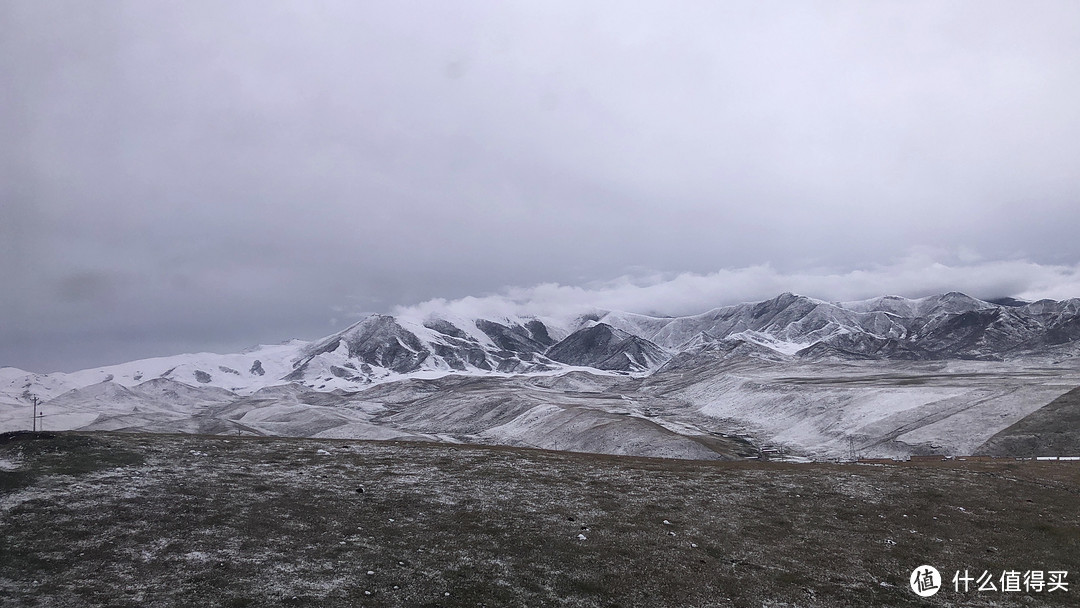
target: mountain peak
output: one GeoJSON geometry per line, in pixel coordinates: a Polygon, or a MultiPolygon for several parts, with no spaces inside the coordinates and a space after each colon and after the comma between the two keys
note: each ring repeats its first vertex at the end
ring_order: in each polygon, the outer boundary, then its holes
{"type": "Polygon", "coordinates": [[[656,366],[666,361],[670,357],[662,348],[643,338],[633,335],[604,323],[597,323],[589,327],[582,328],[548,349],[546,356],[554,361],[571,365],[591,367],[602,370],[623,371],[642,371],[656,366]]]}
{"type": "MultiPolygon", "coordinates": [[[[485,319],[433,313],[423,319],[374,313],[320,340],[259,347],[232,354],[197,353],[155,358],[70,373],[36,374],[8,367],[0,368],[0,396],[8,403],[24,403],[30,393],[44,399],[107,380],[115,384],[115,394],[123,398],[123,391],[157,377],[202,388],[215,387],[245,396],[265,387],[294,381],[313,391],[356,390],[409,376],[431,377],[449,374],[514,374],[547,373],[569,366],[591,367],[600,371],[651,373],[676,353],[700,349],[703,345],[726,340],[745,340],[787,358],[907,359],[911,360],[1021,357],[1041,353],[1052,347],[1067,356],[1070,343],[1080,342],[1080,300],[1024,302],[986,302],[957,291],[916,299],[890,295],[861,301],[830,303],[789,292],[758,302],[725,306],[692,316],[666,317],[597,309],[568,322],[528,316],[485,319]]],[[[109,385],[95,389],[98,395],[108,393],[109,385]]],[[[718,353],[729,347],[725,344],[713,347],[718,353]]]]}

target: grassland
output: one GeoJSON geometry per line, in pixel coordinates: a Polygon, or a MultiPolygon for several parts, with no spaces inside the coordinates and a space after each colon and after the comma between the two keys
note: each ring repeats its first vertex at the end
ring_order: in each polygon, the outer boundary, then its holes
{"type": "Polygon", "coordinates": [[[908,587],[908,576],[917,565],[933,564],[950,580],[954,571],[1068,570],[1070,583],[1080,585],[1080,468],[1076,463],[956,462],[893,466],[660,460],[502,448],[395,442],[161,435],[60,433],[0,435],[0,605],[5,607],[158,606],[530,606],[773,606],[1073,606],[1080,603],[1080,589],[1051,593],[953,592],[951,581],[932,599],[917,598],[908,587]]]}

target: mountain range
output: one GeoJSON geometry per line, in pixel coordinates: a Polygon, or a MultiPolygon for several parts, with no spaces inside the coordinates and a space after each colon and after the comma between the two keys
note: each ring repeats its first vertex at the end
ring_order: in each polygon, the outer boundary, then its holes
{"type": "MultiPolygon", "coordinates": [[[[694,437],[684,452],[729,457],[773,444],[815,457],[842,453],[838,435],[852,448],[855,430],[839,408],[834,431],[812,439],[778,432],[777,421],[800,418],[796,407],[743,413],[737,405],[747,399],[747,379],[769,380],[798,375],[803,397],[829,384],[846,387],[829,395],[837,403],[850,401],[853,375],[901,375],[926,387],[945,370],[962,369],[980,378],[968,387],[1013,387],[1015,383],[992,381],[995,372],[1004,379],[1033,374],[1042,381],[1004,391],[1009,395],[1034,391],[1050,400],[1075,387],[1069,381],[1080,351],[1080,300],[1024,302],[1010,299],[988,302],[954,292],[917,299],[888,296],[853,302],[830,302],[788,293],[764,301],[717,308],[697,315],[673,317],[593,310],[568,318],[515,315],[479,319],[439,313],[425,317],[372,314],[323,339],[259,346],[234,354],[197,353],[150,359],[69,373],[40,374],[0,367],[0,426],[26,426],[26,405],[34,396],[44,401],[42,423],[62,428],[319,435],[519,443],[569,449],[669,455],[676,438],[694,437]],[[635,418],[631,435],[595,435],[596,429],[626,426],[619,416],[635,418]],[[560,388],[557,400],[549,393],[563,382],[585,388],[560,388]],[[458,418],[445,414],[450,402],[461,408],[458,418]],[[478,418],[487,424],[457,423],[478,418]],[[489,397],[503,395],[496,405],[489,397]]],[[[866,454],[904,454],[935,449],[933,441],[917,449],[895,438],[883,442],[863,441],[866,454]]],[[[895,386],[892,381],[858,382],[865,389],[895,386]]],[[[896,398],[871,411],[896,413],[896,398]]],[[[952,451],[975,449],[969,440],[952,451]]],[[[998,419],[984,429],[1001,430],[998,419]]]]}

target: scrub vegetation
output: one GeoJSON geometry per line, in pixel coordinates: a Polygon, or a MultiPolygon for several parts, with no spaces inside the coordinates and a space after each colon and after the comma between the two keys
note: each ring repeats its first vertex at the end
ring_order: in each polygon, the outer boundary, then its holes
{"type": "Polygon", "coordinates": [[[1075,606],[1080,576],[1080,464],[1068,462],[964,461],[879,465],[685,461],[442,444],[276,438],[88,433],[0,434],[0,605],[13,607],[148,606],[596,606],[1075,606]],[[965,568],[974,574],[1012,570],[1069,570],[1069,592],[953,592],[952,574],[965,568]],[[940,569],[946,587],[933,598],[919,599],[907,586],[911,571],[924,563],[940,569]]]}

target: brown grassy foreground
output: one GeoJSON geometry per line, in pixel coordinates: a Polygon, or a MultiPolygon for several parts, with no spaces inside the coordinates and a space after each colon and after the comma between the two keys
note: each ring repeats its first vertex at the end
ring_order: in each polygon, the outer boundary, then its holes
{"type": "Polygon", "coordinates": [[[944,463],[892,466],[690,462],[435,444],[118,434],[61,434],[0,438],[0,606],[598,606],[1074,606],[1080,604],[1080,467],[1075,463],[944,463]],[[1069,570],[1067,593],[954,593],[950,580],[955,570],[1069,570]],[[913,567],[934,564],[946,579],[946,589],[928,601],[915,596],[906,585],[913,567]]]}

